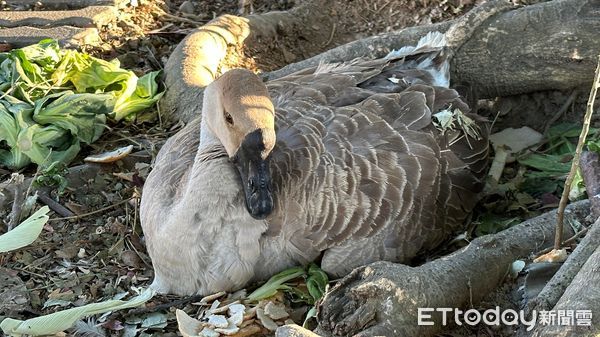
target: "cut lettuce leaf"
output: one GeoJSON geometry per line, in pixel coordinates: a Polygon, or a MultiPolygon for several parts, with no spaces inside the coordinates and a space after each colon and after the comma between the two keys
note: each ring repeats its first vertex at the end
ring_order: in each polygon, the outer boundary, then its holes
{"type": "Polygon", "coordinates": [[[120,68],[119,60],[105,61],[74,50],[61,50],[55,40],[45,39],[34,45],[0,54],[0,165],[15,169],[21,168],[32,162],[41,165],[48,165],[57,160],[65,164],[73,160],[79,151],[81,142],[89,144],[97,140],[105,129],[107,119],[114,121],[126,120],[130,122],[135,121],[138,113],[152,106],[162,97],[157,80],[159,72],[151,72],[139,78],[131,71],[120,68]]]}

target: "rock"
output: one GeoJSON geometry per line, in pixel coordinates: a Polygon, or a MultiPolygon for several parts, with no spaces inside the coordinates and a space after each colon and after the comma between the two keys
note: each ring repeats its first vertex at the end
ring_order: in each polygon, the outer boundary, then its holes
{"type": "Polygon", "coordinates": [[[291,324],[289,325],[285,325],[278,328],[275,333],[275,337],[321,337],[311,331],[301,327],[295,324],[291,324]]]}
{"type": "Polygon", "coordinates": [[[185,1],[180,5],[179,10],[182,13],[190,14],[194,14],[195,12],[195,7],[192,1],[186,0],[188,1],[185,1]]]}
{"type": "Polygon", "coordinates": [[[13,28],[22,26],[39,27],[52,27],[67,26],[87,28],[88,27],[102,27],[112,22],[116,21],[118,13],[116,7],[110,6],[94,6],[76,10],[54,11],[3,11],[0,20],[0,27],[13,28]]]}
{"type": "Polygon", "coordinates": [[[8,43],[14,48],[18,48],[37,43],[41,40],[47,38],[51,38],[57,40],[61,45],[66,46],[79,47],[82,45],[96,45],[100,40],[97,28],[82,28],[66,26],[56,27],[44,29],[23,26],[25,27],[7,28],[0,29],[0,43],[8,43]]]}

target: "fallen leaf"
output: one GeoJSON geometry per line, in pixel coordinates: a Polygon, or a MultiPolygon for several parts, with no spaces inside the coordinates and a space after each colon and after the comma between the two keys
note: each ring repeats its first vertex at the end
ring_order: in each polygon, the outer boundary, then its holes
{"type": "Polygon", "coordinates": [[[533,262],[537,263],[544,262],[563,262],[567,259],[568,255],[566,249],[562,249],[558,250],[554,249],[553,250],[536,258],[533,262]]]}
{"type": "Polygon", "coordinates": [[[191,317],[186,313],[182,310],[178,309],[176,311],[176,317],[178,325],[179,330],[184,337],[194,337],[198,336],[198,334],[202,326],[201,322],[191,317]]]}
{"type": "Polygon", "coordinates": [[[90,304],[30,319],[25,321],[9,318],[5,318],[0,324],[0,328],[5,334],[14,335],[30,335],[34,336],[54,334],[68,329],[73,326],[75,322],[86,316],[140,306],[154,296],[155,293],[150,287],[138,295],[128,301],[110,300],[102,302],[90,304]]]}
{"type": "Polygon", "coordinates": [[[541,142],[543,138],[542,134],[526,126],[523,127],[518,129],[508,128],[494,134],[489,137],[490,141],[495,148],[503,145],[508,147],[508,153],[516,153],[537,144],[541,142]]]}
{"type": "Polygon", "coordinates": [[[133,149],[133,145],[129,145],[124,147],[108,152],[96,155],[92,155],[85,158],[84,157],[84,161],[88,162],[97,163],[110,163],[115,162],[125,157],[131,153],[133,149]]]}
{"type": "Polygon", "coordinates": [[[0,253],[2,253],[18,249],[28,245],[34,242],[40,234],[44,225],[48,220],[49,218],[47,214],[50,211],[47,205],[37,211],[14,229],[0,236],[0,253]]]}

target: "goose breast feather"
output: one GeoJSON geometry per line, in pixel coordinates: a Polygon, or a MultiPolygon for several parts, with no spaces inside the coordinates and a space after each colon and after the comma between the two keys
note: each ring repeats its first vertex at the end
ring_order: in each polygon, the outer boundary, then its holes
{"type": "MultiPolygon", "coordinates": [[[[268,160],[273,193],[273,210],[265,220],[259,220],[248,215],[239,176],[219,144],[203,148],[199,141],[205,123],[194,121],[165,144],[146,183],[142,200],[142,222],[156,274],[154,284],[160,291],[181,293],[208,292],[242,287],[251,280],[264,279],[291,265],[313,261],[322,255],[322,269],[335,276],[342,276],[355,267],[377,260],[407,262],[418,254],[435,248],[452,233],[462,228],[465,220],[477,201],[487,165],[488,146],[486,125],[477,116],[469,113],[468,108],[455,90],[441,86],[447,83],[447,65],[439,35],[433,35],[423,39],[416,47],[402,50],[384,60],[357,60],[342,64],[322,65],[266,83],[274,107],[276,140],[268,160]],[[467,128],[458,126],[441,131],[432,123],[433,114],[445,109],[468,121],[467,128]]],[[[242,70],[234,70],[222,76],[251,76],[242,70]]]]}

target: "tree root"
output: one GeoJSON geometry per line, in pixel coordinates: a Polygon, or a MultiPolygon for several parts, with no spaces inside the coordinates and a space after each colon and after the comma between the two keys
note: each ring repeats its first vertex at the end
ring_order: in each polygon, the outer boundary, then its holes
{"type": "Polygon", "coordinates": [[[577,247],[570,255],[563,265],[547,284],[537,297],[527,302],[526,311],[528,315],[533,311],[550,310],[554,307],[566,289],[571,283],[582,267],[585,262],[587,261],[594,251],[598,242],[600,242],[600,220],[598,220],[590,229],[583,240],[579,243],[577,247]]]}
{"type": "MultiPolygon", "coordinates": [[[[499,233],[478,238],[472,241],[468,246],[457,252],[418,267],[413,267],[387,262],[378,262],[355,270],[329,291],[320,306],[318,316],[319,326],[318,333],[327,336],[344,336],[348,335],[367,336],[381,335],[390,336],[432,336],[443,328],[441,312],[431,312],[434,325],[417,325],[419,308],[460,308],[471,307],[496,288],[502,281],[507,273],[512,262],[544,247],[552,244],[556,212],[553,211],[525,222],[499,233]]],[[[568,207],[569,216],[583,217],[581,213],[587,213],[589,201],[574,203],[568,207]]],[[[564,235],[572,235],[572,230],[567,228],[564,235]]]]}
{"type": "Polygon", "coordinates": [[[587,193],[591,203],[591,211],[594,217],[599,218],[600,216],[600,157],[598,153],[591,151],[584,151],[581,156],[580,161],[581,172],[585,183],[587,193]]]}
{"type": "Polygon", "coordinates": [[[540,310],[551,310],[564,313],[582,310],[590,312],[591,320],[590,325],[577,325],[582,321],[575,315],[574,320],[567,324],[560,324],[558,316],[554,325],[538,325],[531,335],[535,337],[550,336],[597,336],[600,331],[600,319],[598,315],[600,311],[600,219],[598,219],[584,239],[557,273],[537,297],[535,309],[540,310]]]}
{"type": "MultiPolygon", "coordinates": [[[[558,0],[512,9],[508,2],[499,0],[486,3],[456,20],[404,29],[355,41],[264,75],[265,79],[275,79],[322,62],[335,62],[346,61],[359,57],[375,58],[384,56],[390,51],[415,42],[430,31],[448,32],[449,47],[452,53],[451,70],[454,85],[470,88],[474,97],[483,98],[513,95],[548,90],[571,90],[591,83],[597,54],[600,49],[600,39],[596,39],[596,32],[600,30],[600,3],[595,0],[558,0]]],[[[217,74],[229,51],[245,49],[257,55],[271,47],[273,42],[284,37],[290,40],[328,40],[332,29],[322,29],[333,24],[336,16],[330,12],[330,1],[312,0],[287,12],[273,12],[244,18],[228,15],[219,17],[186,37],[172,54],[165,68],[165,80],[167,91],[160,104],[165,117],[188,122],[201,112],[202,90],[217,74]],[[319,25],[316,30],[313,23],[319,25]]]]}

